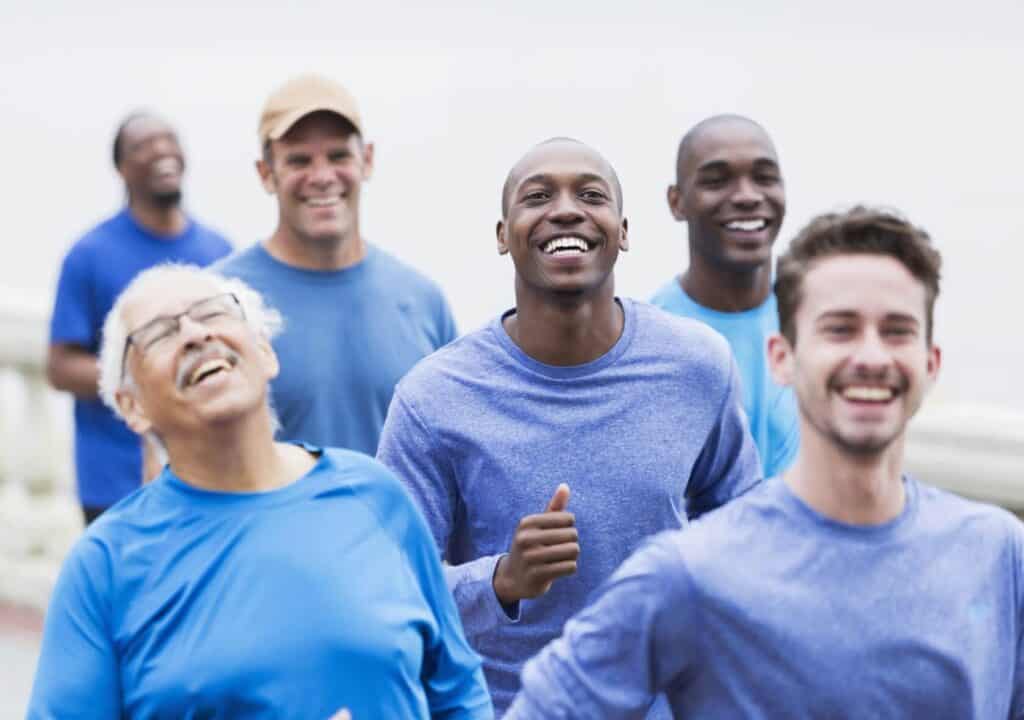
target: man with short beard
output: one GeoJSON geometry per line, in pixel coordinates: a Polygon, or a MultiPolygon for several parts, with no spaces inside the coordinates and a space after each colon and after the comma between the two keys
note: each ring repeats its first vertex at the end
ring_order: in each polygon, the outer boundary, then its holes
{"type": "Polygon", "coordinates": [[[905,427],[938,375],[941,355],[933,340],[933,307],[939,290],[940,256],[924,231],[891,212],[859,208],[813,219],[779,260],[775,285],[781,334],[771,336],[767,354],[776,381],[795,390],[800,410],[802,447],[788,471],[682,531],[662,533],[629,559],[557,639],[524,668],[523,691],[506,718],[633,718],[655,693],[666,693],[676,718],[952,718],[971,720],[1024,718],[1024,527],[1010,513],[927,486],[903,472],[905,427]]]}
{"type": "Polygon", "coordinates": [[[167,261],[206,265],[230,253],[231,246],[223,236],[192,219],[182,208],[182,178],[186,162],[175,131],[166,121],[150,113],[134,113],[125,118],[116,131],[113,146],[113,163],[124,183],[127,201],[124,209],[91,229],[72,246],[62,264],[52,319],[46,374],[54,388],[74,394],[75,462],[79,498],[86,524],[139,486],[143,476],[141,441],[98,399],[98,358],[102,322],[119,294],[140,271],[167,261]]]}

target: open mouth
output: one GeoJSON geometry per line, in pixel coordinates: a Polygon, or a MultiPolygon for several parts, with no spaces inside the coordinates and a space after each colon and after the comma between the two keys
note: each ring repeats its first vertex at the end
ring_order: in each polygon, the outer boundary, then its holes
{"type": "Polygon", "coordinates": [[[541,251],[549,255],[579,255],[588,252],[596,246],[596,243],[592,243],[582,237],[573,235],[567,235],[553,238],[541,244],[540,247],[541,251]]]}
{"type": "Polygon", "coordinates": [[[883,386],[851,385],[841,389],[839,393],[844,399],[852,402],[863,403],[877,404],[881,405],[889,402],[899,395],[900,391],[896,388],[883,386]]]}
{"type": "Polygon", "coordinates": [[[341,200],[340,196],[333,196],[329,197],[320,197],[306,198],[303,202],[312,207],[321,208],[332,207],[340,204],[341,200]]]}
{"type": "Polygon", "coordinates": [[[769,221],[764,218],[752,218],[748,219],[737,219],[722,223],[722,227],[729,231],[743,233],[752,233],[759,232],[765,229],[769,226],[769,221]]]}
{"type": "Polygon", "coordinates": [[[233,367],[232,363],[226,358],[213,358],[199,364],[188,377],[187,387],[197,386],[218,375],[231,370],[233,367]]]}

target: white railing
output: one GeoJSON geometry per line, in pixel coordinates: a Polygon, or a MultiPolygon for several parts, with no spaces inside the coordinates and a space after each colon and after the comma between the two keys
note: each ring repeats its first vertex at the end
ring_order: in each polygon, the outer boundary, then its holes
{"type": "MultiPolygon", "coordinates": [[[[48,316],[43,303],[0,296],[0,602],[10,602],[43,608],[64,555],[83,526],[73,491],[71,471],[71,399],[48,388],[43,371],[48,316]]],[[[922,480],[971,497],[998,504],[1024,516],[1024,412],[929,402],[911,425],[907,445],[907,468],[922,480]]]]}

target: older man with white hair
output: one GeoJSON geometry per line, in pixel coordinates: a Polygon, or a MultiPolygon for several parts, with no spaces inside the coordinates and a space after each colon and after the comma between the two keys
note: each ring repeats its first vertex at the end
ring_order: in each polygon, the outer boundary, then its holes
{"type": "Polygon", "coordinates": [[[490,718],[492,713],[478,658],[467,644],[426,524],[393,475],[369,457],[354,452],[274,442],[267,387],[279,368],[270,340],[281,320],[249,286],[190,266],[161,266],[142,273],[121,295],[105,322],[101,364],[101,396],[137,433],[154,435],[165,447],[170,462],[156,480],[122,501],[91,526],[69,555],[51,599],[28,717],[325,717],[345,706],[355,718],[381,717],[490,718]]]}

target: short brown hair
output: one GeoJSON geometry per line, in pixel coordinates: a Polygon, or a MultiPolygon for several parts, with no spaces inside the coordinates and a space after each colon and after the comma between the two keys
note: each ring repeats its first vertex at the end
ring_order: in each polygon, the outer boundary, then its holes
{"type": "Polygon", "coordinates": [[[814,218],[797,234],[784,254],[778,258],[774,291],[776,295],[781,333],[793,345],[796,341],[795,314],[802,300],[803,279],[817,260],[838,255],[863,254],[884,255],[897,259],[926,288],[926,338],[930,345],[932,338],[934,305],[939,292],[941,256],[925,230],[915,226],[895,211],[857,206],[844,213],[827,213],[814,218]]]}

